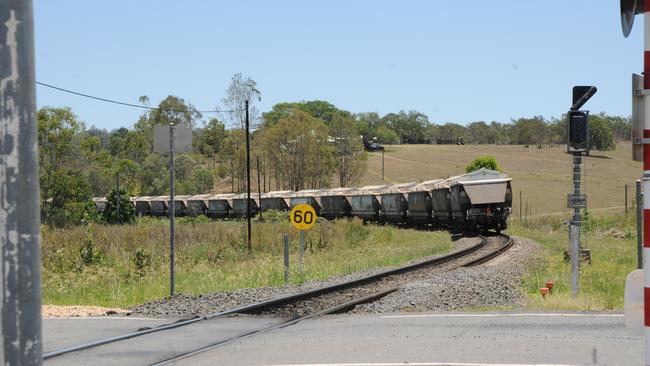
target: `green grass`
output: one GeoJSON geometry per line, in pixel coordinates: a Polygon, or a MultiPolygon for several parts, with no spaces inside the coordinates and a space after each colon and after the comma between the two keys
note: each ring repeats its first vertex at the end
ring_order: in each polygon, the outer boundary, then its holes
{"type": "Polygon", "coordinates": [[[540,217],[526,224],[514,223],[509,230],[510,234],[518,235],[536,240],[543,246],[544,251],[522,279],[523,289],[527,295],[526,307],[530,309],[581,310],[623,310],[624,282],[628,273],[637,267],[637,249],[634,211],[627,214],[604,214],[588,217],[582,236],[582,246],[591,250],[592,264],[582,263],[580,273],[579,294],[576,298],[571,295],[571,264],[564,260],[564,251],[568,249],[568,228],[561,223],[566,219],[558,217],[540,217]],[[547,279],[552,279],[555,283],[552,294],[543,300],[539,293],[539,288],[544,286],[547,279]]]}
{"type": "MultiPolygon", "coordinates": [[[[363,225],[359,220],[322,221],[307,233],[303,275],[298,274],[298,233],[283,219],[273,222],[255,222],[253,226],[253,254],[249,256],[245,240],[245,223],[240,221],[179,220],[176,235],[176,292],[187,294],[197,294],[245,288],[280,285],[284,283],[283,251],[282,236],[287,232],[291,237],[291,269],[290,282],[294,284],[377,267],[397,265],[425,256],[447,252],[453,248],[448,233],[398,229],[388,226],[363,225]]],[[[115,307],[126,307],[167,296],[169,291],[169,245],[168,222],[163,220],[146,219],[136,224],[119,226],[97,225],[67,229],[42,228],[43,278],[43,304],[71,305],[79,304],[115,307]]]]}

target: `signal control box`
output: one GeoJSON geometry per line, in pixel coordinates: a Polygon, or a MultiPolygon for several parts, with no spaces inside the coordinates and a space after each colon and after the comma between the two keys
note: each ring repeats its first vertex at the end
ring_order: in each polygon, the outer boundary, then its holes
{"type": "Polygon", "coordinates": [[[569,152],[584,152],[588,151],[588,111],[568,111],[568,129],[567,133],[568,137],[568,143],[567,147],[569,152]]]}

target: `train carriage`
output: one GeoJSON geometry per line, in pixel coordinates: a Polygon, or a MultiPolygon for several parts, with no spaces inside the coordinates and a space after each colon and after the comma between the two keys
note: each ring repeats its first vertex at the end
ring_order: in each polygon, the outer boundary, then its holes
{"type": "Polygon", "coordinates": [[[229,217],[232,209],[231,201],[234,194],[219,194],[217,195],[213,195],[208,198],[208,202],[207,206],[206,215],[211,218],[218,219],[224,219],[229,217]]]}
{"type": "Polygon", "coordinates": [[[380,193],[381,211],[381,218],[382,222],[387,222],[395,224],[405,224],[407,221],[409,208],[406,194],[411,190],[415,188],[416,183],[408,183],[398,184],[388,188],[385,192],[380,193]]]}
{"type": "Polygon", "coordinates": [[[511,212],[512,198],[511,179],[508,175],[492,170],[483,168],[460,177],[451,188],[452,196],[452,201],[457,207],[453,209],[455,220],[462,220],[465,228],[474,231],[484,231],[494,229],[498,232],[507,228],[507,218],[511,212]]]}
{"type": "Polygon", "coordinates": [[[432,187],[441,182],[443,179],[437,179],[419,183],[407,194],[408,208],[408,224],[415,226],[427,226],[440,227],[434,219],[433,212],[432,187]]]}
{"type": "MultiPolygon", "coordinates": [[[[238,194],[233,196],[232,201],[232,205],[231,216],[235,218],[246,218],[248,209],[247,204],[247,194],[238,194]]],[[[259,211],[259,206],[254,197],[251,193],[250,204],[250,214],[252,218],[257,215],[259,211]]]]}
{"type": "Polygon", "coordinates": [[[318,189],[316,190],[303,190],[295,192],[295,196],[290,198],[290,208],[293,209],[296,205],[301,204],[307,204],[311,206],[315,211],[317,216],[320,216],[321,206],[320,200],[322,196],[326,193],[326,190],[318,189]]]}
{"type": "Polygon", "coordinates": [[[283,211],[287,211],[290,209],[288,201],[291,196],[296,194],[292,191],[275,191],[273,192],[263,193],[260,202],[260,206],[262,211],[273,210],[283,211]]]}
{"type": "Polygon", "coordinates": [[[211,196],[207,195],[196,195],[190,197],[185,200],[187,211],[187,216],[194,217],[201,215],[206,215],[207,209],[207,203],[206,205],[207,199],[211,196]]]}
{"type": "Polygon", "coordinates": [[[350,202],[352,195],[358,190],[354,188],[337,188],[327,191],[327,194],[321,197],[321,210],[320,215],[328,220],[346,217],[350,217],[352,209],[350,202]]]}
{"type": "Polygon", "coordinates": [[[391,189],[386,185],[375,185],[371,186],[366,186],[361,188],[352,196],[350,204],[351,204],[351,215],[360,218],[365,222],[369,221],[376,222],[381,222],[381,211],[382,207],[378,198],[380,193],[391,189]]]}

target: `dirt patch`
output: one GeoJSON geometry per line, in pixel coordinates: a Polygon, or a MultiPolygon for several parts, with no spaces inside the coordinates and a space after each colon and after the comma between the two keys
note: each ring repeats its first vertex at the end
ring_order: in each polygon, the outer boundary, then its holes
{"type": "Polygon", "coordinates": [[[72,305],[74,306],[45,305],[42,305],[42,317],[92,317],[112,315],[127,315],[131,312],[125,309],[113,308],[109,308],[94,306],[72,305]]]}

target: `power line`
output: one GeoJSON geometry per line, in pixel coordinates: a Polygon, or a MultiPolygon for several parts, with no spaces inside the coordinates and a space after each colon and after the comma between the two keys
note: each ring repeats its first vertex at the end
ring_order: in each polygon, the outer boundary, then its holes
{"type": "MultiPolygon", "coordinates": [[[[63,88],[42,82],[36,81],[36,84],[53,89],[64,92],[88,98],[110,103],[126,106],[150,110],[170,111],[175,112],[184,112],[182,111],[165,108],[151,107],[143,105],[140,105],[123,102],[100,97],[95,96],[63,88]]],[[[199,110],[198,113],[218,113],[241,112],[246,110],[244,109],[233,109],[231,110],[199,110]]]]}

